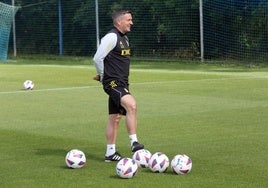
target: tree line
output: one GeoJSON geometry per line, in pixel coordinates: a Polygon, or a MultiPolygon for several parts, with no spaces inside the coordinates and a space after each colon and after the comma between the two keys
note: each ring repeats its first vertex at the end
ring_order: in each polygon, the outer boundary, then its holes
{"type": "MultiPolygon", "coordinates": [[[[99,24],[100,38],[112,27],[111,13],[115,9],[121,7],[131,10],[133,14],[134,25],[131,32],[128,35],[131,41],[134,56],[158,56],[169,57],[194,58],[200,57],[200,25],[199,0],[123,0],[119,1],[113,0],[99,0],[99,24]]],[[[264,0],[239,0],[235,1],[229,0],[203,0],[204,42],[205,58],[212,58],[233,57],[238,58],[258,55],[267,57],[268,45],[268,37],[267,33],[268,29],[268,3],[264,0]]],[[[59,50],[59,29],[58,4],[59,0],[50,0],[46,1],[42,0],[16,0],[16,5],[21,7],[16,16],[16,31],[18,52],[28,53],[40,53],[57,54],[59,50]]],[[[62,6],[63,38],[64,54],[85,56],[92,55],[96,49],[96,34],[95,1],[91,0],[61,0],[62,6]]],[[[10,0],[4,1],[10,4],[10,0]]],[[[12,39],[10,43],[12,46],[12,39]]]]}

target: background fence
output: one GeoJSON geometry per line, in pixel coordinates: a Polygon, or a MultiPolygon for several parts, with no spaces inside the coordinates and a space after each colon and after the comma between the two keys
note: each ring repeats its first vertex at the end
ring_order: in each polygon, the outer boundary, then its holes
{"type": "MultiPolygon", "coordinates": [[[[118,7],[124,7],[132,11],[134,24],[132,31],[128,35],[130,39],[134,56],[149,57],[156,57],[186,59],[200,59],[200,23],[199,0],[126,0],[116,1],[99,0],[99,32],[101,38],[112,26],[112,22],[110,17],[112,10],[118,7]]],[[[259,61],[268,61],[268,0],[203,0],[204,46],[204,55],[205,59],[249,59],[259,61]]],[[[59,0],[16,0],[16,5],[21,7],[16,16],[16,43],[18,56],[24,54],[59,54],[59,5],[58,7],[59,0]]],[[[96,50],[96,30],[95,1],[91,0],[62,0],[63,55],[89,56],[93,55],[96,50]]],[[[10,56],[12,56],[13,48],[13,38],[10,37],[9,47],[10,56]]],[[[4,0],[5,3],[11,4],[11,0],[4,0]]]]}

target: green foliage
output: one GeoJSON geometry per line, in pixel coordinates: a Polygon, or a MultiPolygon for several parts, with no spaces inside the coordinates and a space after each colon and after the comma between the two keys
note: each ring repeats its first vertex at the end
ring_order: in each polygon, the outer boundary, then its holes
{"type": "MultiPolygon", "coordinates": [[[[123,7],[132,11],[134,24],[132,31],[129,35],[135,56],[144,56],[186,59],[195,59],[200,58],[200,33],[199,0],[170,0],[166,1],[156,0],[127,0],[115,1],[99,0],[99,38],[103,37],[112,26],[111,14],[114,9],[118,7],[123,7]]],[[[204,17],[204,33],[205,57],[215,59],[229,58],[236,59],[258,59],[267,60],[267,26],[267,3],[262,0],[247,1],[219,0],[203,0],[204,17]]],[[[17,45],[19,54],[43,53],[50,54],[58,54],[59,50],[58,13],[58,0],[42,1],[29,1],[19,0],[15,2],[22,7],[16,15],[16,23],[17,45]]],[[[70,0],[68,1],[62,1],[63,31],[63,46],[65,55],[73,55],[86,56],[94,54],[96,50],[95,1],[89,0],[80,1],[76,0],[70,0]]],[[[12,44],[9,49],[12,50],[12,44]]]]}
{"type": "Polygon", "coordinates": [[[208,58],[223,57],[227,57],[245,59],[253,58],[267,59],[267,35],[265,31],[268,27],[267,16],[267,3],[262,0],[246,1],[238,1],[226,0],[224,4],[222,0],[206,0],[204,4],[205,42],[206,56],[208,58]]]}
{"type": "MultiPolygon", "coordinates": [[[[174,175],[170,169],[164,174],[155,174],[146,169],[141,169],[133,179],[125,180],[118,178],[115,171],[116,163],[104,163],[103,158],[106,147],[104,133],[107,115],[107,97],[99,83],[92,80],[95,73],[92,61],[82,58],[33,58],[18,59],[16,63],[0,64],[0,75],[1,81],[0,96],[1,100],[0,117],[1,152],[0,159],[1,163],[0,184],[2,188],[17,187],[27,188],[36,187],[139,187],[184,187],[188,188],[197,187],[211,188],[218,187],[267,187],[266,173],[268,168],[267,161],[268,123],[268,95],[267,68],[226,65],[221,65],[215,62],[208,64],[199,64],[188,62],[170,62],[148,61],[142,60],[133,62],[131,72],[131,83],[130,88],[138,103],[138,137],[151,152],[162,151],[171,159],[178,153],[186,153],[193,159],[193,168],[189,175],[182,176],[174,175]],[[78,148],[85,152],[87,159],[87,165],[81,169],[75,170],[67,169],[64,160],[67,151],[73,148],[78,148]],[[31,79],[36,83],[33,91],[22,91],[22,82],[26,79],[31,79]]],[[[117,148],[124,156],[131,157],[129,142],[123,120],[119,129],[117,148]]]]}

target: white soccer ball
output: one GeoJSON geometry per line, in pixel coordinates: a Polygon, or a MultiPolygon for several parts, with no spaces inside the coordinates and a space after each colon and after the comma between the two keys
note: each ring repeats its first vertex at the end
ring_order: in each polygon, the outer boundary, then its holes
{"type": "Polygon", "coordinates": [[[34,87],[34,82],[30,80],[26,80],[23,84],[23,88],[26,90],[32,90],[34,87]]]}
{"type": "Polygon", "coordinates": [[[66,155],[65,159],[66,165],[70,168],[76,169],[78,168],[82,168],[86,163],[86,157],[84,153],[80,150],[76,149],[73,149],[69,151],[66,155]]]}
{"type": "Polygon", "coordinates": [[[177,174],[186,174],[190,172],[192,168],[192,163],[191,158],[184,154],[179,154],[175,156],[174,157],[171,162],[171,167],[173,172],[177,174]]]}
{"type": "Polygon", "coordinates": [[[124,178],[133,178],[136,174],[138,170],[138,166],[134,160],[130,158],[123,158],[117,163],[116,168],[116,172],[119,177],[124,178]]]}
{"type": "Polygon", "coordinates": [[[149,167],[148,166],[149,159],[151,158],[151,154],[150,151],[149,151],[145,149],[141,149],[141,150],[136,151],[133,155],[132,159],[137,163],[138,167],[145,168],[149,167]]]}
{"type": "Polygon", "coordinates": [[[148,163],[149,167],[152,172],[156,172],[161,173],[166,172],[167,168],[168,170],[169,164],[169,160],[167,156],[162,152],[157,152],[153,154],[150,159],[148,163]]]}

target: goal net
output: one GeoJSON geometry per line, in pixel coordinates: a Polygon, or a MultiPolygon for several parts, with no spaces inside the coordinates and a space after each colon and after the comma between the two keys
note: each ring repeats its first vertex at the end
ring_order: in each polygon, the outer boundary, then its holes
{"type": "Polygon", "coordinates": [[[211,59],[215,58],[232,59],[242,59],[247,61],[252,60],[257,61],[262,61],[266,62],[268,57],[268,0],[252,0],[248,1],[244,0],[206,0],[203,7],[204,11],[204,45],[205,57],[211,59]]]}
{"type": "Polygon", "coordinates": [[[13,19],[13,18],[19,7],[13,6],[0,2],[0,61],[5,61],[7,60],[8,48],[9,39],[11,26],[13,19]]]}

